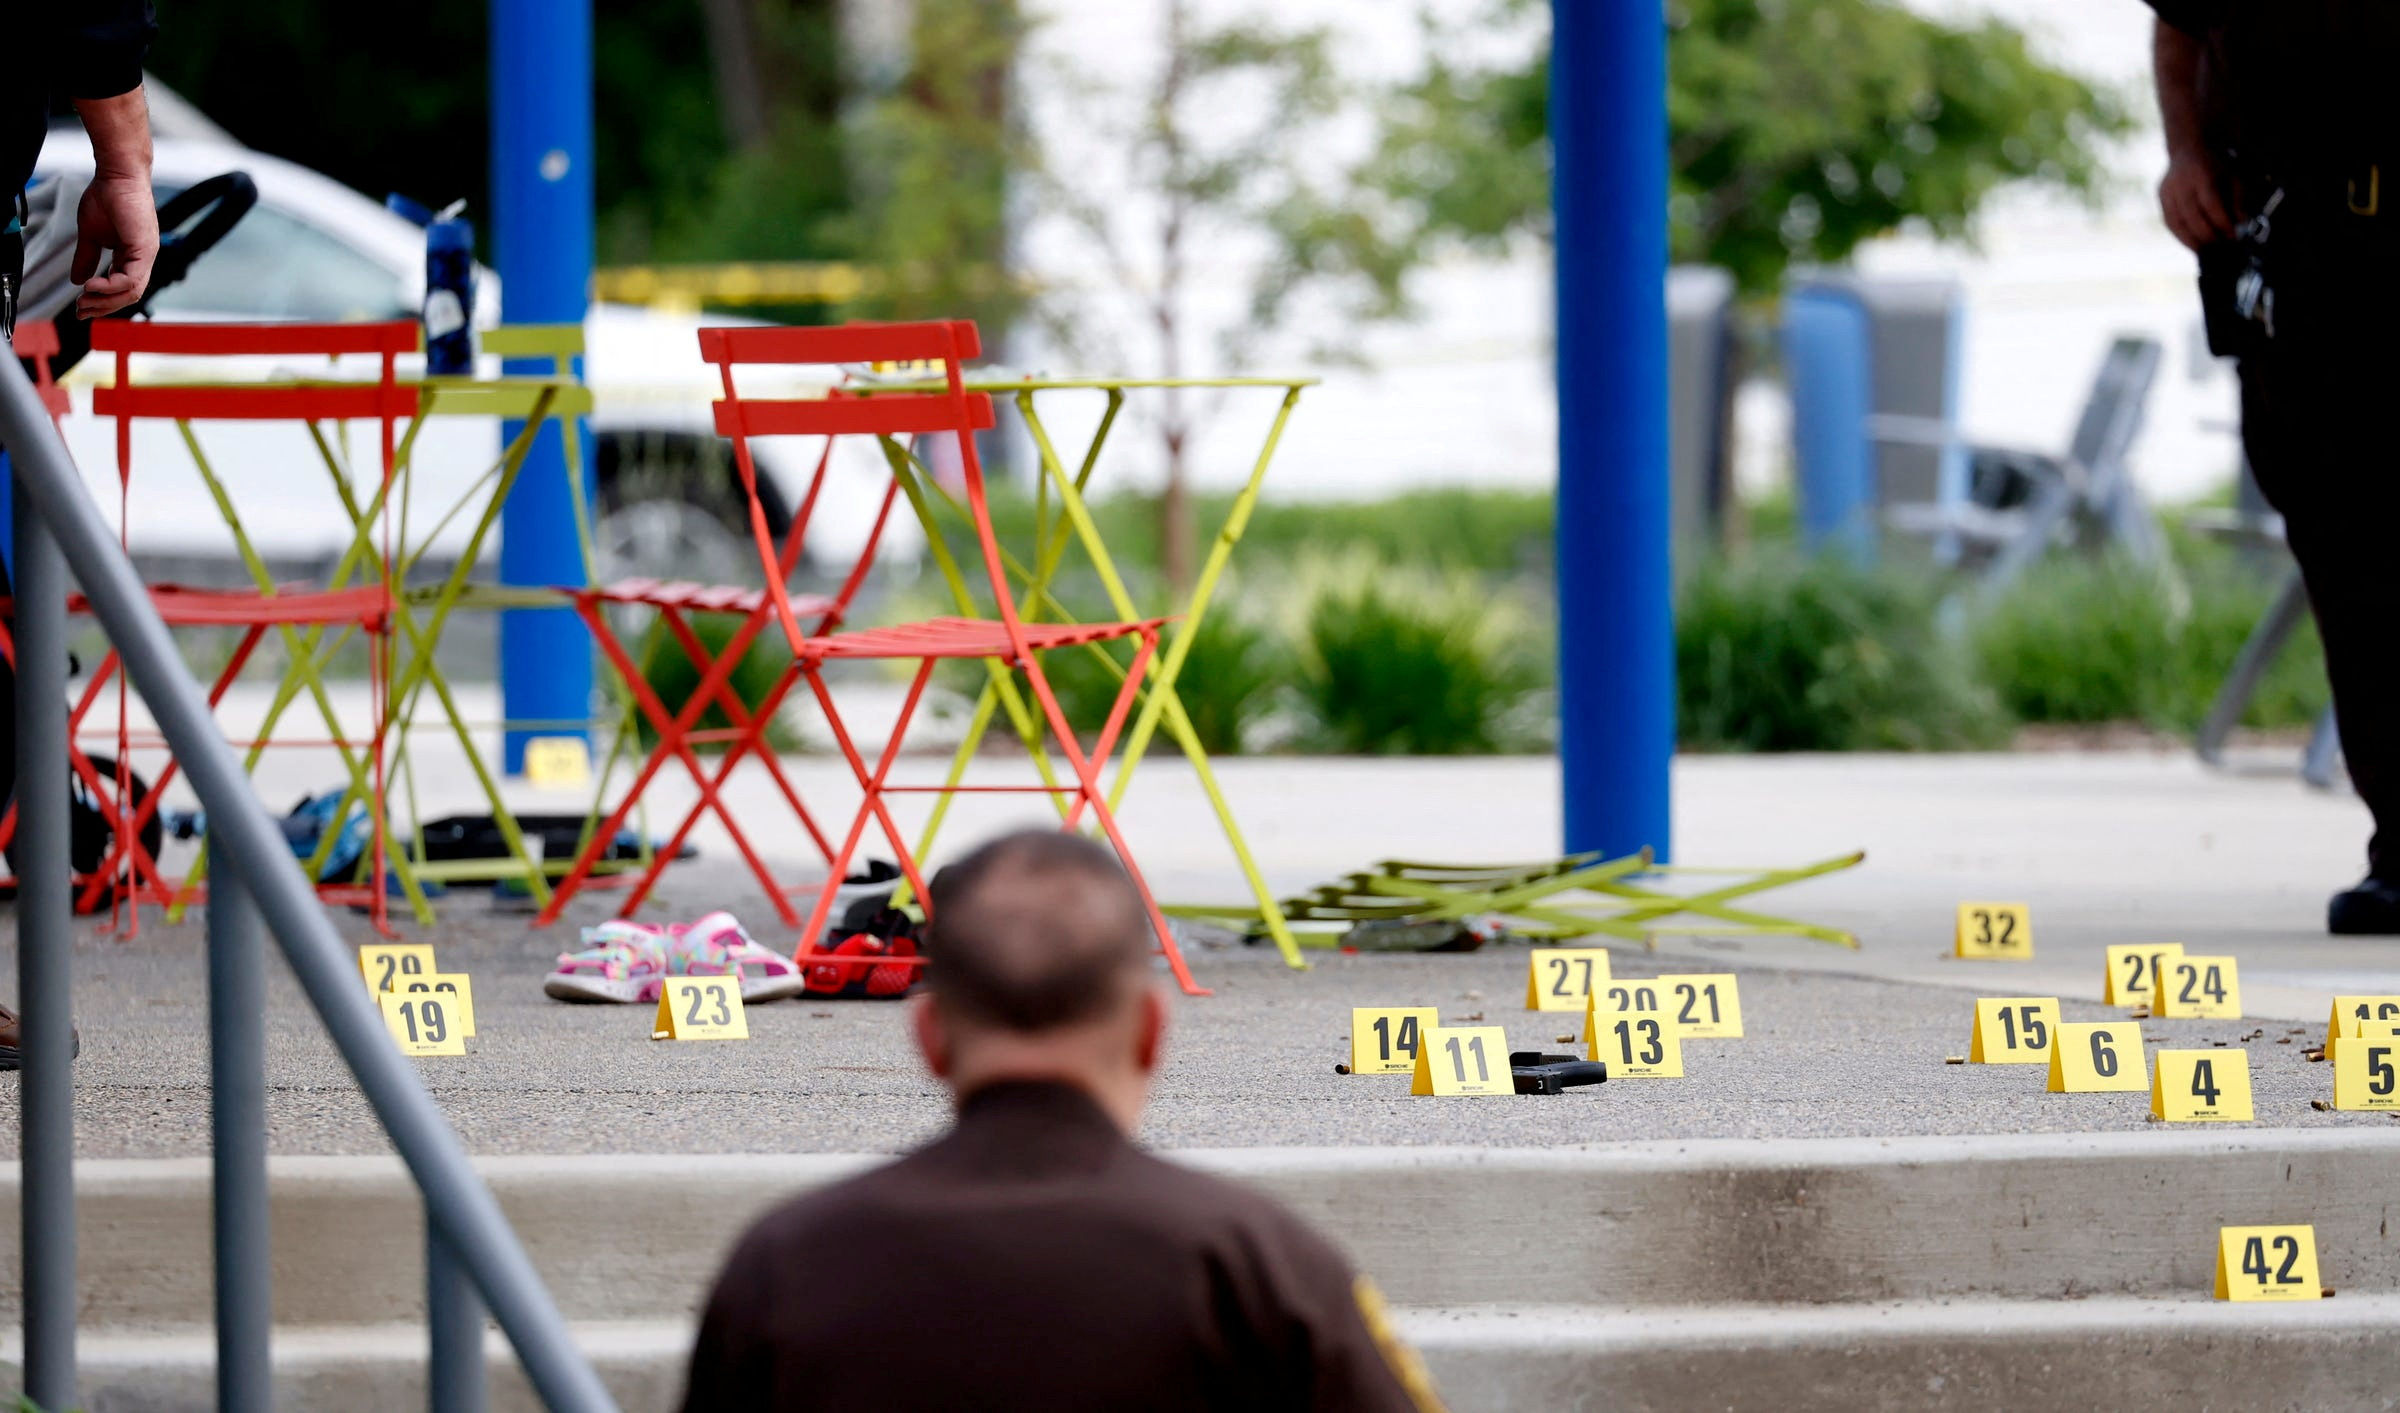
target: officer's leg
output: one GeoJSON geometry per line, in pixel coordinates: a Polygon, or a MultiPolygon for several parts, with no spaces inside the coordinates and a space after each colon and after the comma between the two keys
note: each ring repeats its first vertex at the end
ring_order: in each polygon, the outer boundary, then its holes
{"type": "Polygon", "coordinates": [[[2400,376],[2400,363],[2339,358],[2301,359],[2281,350],[2271,358],[2247,360],[2243,368],[2244,438],[2261,491],[2286,520],[2288,540],[2305,579],[2322,640],[2347,767],[2376,828],[2368,849],[2370,885],[2335,899],[2336,931],[2400,931],[2400,674],[2390,638],[2400,619],[2400,573],[2393,572],[2394,536],[2400,536],[2400,450],[2382,420],[2382,402],[2400,376]]]}

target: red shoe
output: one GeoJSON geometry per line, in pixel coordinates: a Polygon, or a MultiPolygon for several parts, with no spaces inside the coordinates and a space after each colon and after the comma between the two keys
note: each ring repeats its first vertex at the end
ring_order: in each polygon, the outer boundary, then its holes
{"type": "Polygon", "coordinates": [[[824,998],[899,999],[912,991],[923,965],[909,960],[918,956],[914,935],[916,924],[906,915],[887,909],[873,919],[866,930],[836,935],[835,945],[828,949],[804,953],[796,957],[805,978],[805,995],[824,998]],[[817,960],[831,957],[849,960],[817,960]],[[876,958],[894,959],[877,963],[876,958]]]}

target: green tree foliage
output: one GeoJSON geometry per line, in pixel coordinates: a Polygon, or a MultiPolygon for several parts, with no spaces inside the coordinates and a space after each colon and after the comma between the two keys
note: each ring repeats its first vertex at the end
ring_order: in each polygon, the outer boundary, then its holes
{"type": "Polygon", "coordinates": [[[319,0],[160,0],[160,31],[147,67],[241,141],[330,174],[373,196],[398,189],[437,206],[464,195],[480,210],[488,187],[488,132],[485,120],[489,41],[485,0],[428,0],[401,13],[381,5],[326,4],[319,0]]]}
{"type": "Polygon", "coordinates": [[[827,258],[839,252],[825,227],[851,203],[839,116],[845,95],[835,0],[600,0],[595,17],[595,87],[602,259],[614,263],[827,258]]]}
{"type": "MultiPolygon", "coordinates": [[[[1675,258],[1725,266],[1751,295],[1772,292],[1793,263],[1840,263],[1862,243],[1915,220],[1945,239],[1971,236],[1973,217],[1996,188],[2021,180],[2088,196],[2103,182],[2095,147],[2130,127],[2125,107],[2114,94],[2040,60],[2020,30],[1993,18],[1960,25],[1919,15],[1894,0],[1669,0],[1671,240],[1675,258]]],[[[1516,66],[1476,63],[1460,32],[1432,31],[1426,71],[1390,94],[1382,143],[1360,172],[1361,185],[1400,213],[1395,246],[1448,237],[1491,246],[1525,231],[1548,237],[1547,44],[1516,66]]],[[[1482,24],[1537,25],[1541,11],[1522,0],[1498,0],[1482,24]]]]}
{"type": "Polygon", "coordinates": [[[882,271],[878,286],[849,312],[875,318],[973,317],[995,332],[1019,315],[1028,296],[1007,268],[1009,179],[1038,160],[1011,100],[1012,75],[1029,27],[1018,0],[915,0],[911,27],[911,68],[896,86],[860,103],[846,127],[852,206],[827,224],[828,239],[842,254],[882,271]]]}
{"type": "MultiPolygon", "coordinates": [[[[602,262],[863,258],[891,268],[856,312],[897,316],[931,310],[1007,318],[1017,296],[997,273],[1008,170],[1029,160],[1006,113],[1007,77],[1024,31],[1017,0],[917,0],[904,70],[871,92],[844,72],[835,0],[594,0],[594,66],[598,239],[602,262]]],[[[243,142],[326,173],[373,197],[397,190],[437,205],[463,195],[488,234],[488,0],[428,0],[404,10],[306,0],[162,0],[162,32],[150,68],[243,142]]]]}
{"type": "MultiPolygon", "coordinates": [[[[1333,116],[1344,95],[1332,62],[1333,33],[1323,28],[1284,30],[1260,23],[1206,24],[1189,0],[1164,0],[1160,60],[1131,84],[1115,86],[1087,73],[1059,76],[1083,92],[1086,131],[1099,137],[1100,160],[1047,161],[1030,184],[1038,209],[1071,235],[1100,278],[1084,286],[1047,292],[1040,311],[1054,339],[1081,360],[1169,378],[1244,368],[1254,340],[1312,276],[1288,261],[1268,266],[1251,291],[1252,319],[1222,334],[1214,357],[1196,367],[1192,305],[1209,273],[1201,264],[1310,208],[1326,207],[1298,163],[1311,135],[1333,116]],[[1120,343],[1121,330],[1138,331],[1139,347],[1120,343]]],[[[1171,583],[1189,584],[1199,557],[1186,468],[1189,445],[1219,400],[1171,386],[1157,396],[1151,418],[1166,468],[1160,515],[1164,563],[1171,583]]]]}

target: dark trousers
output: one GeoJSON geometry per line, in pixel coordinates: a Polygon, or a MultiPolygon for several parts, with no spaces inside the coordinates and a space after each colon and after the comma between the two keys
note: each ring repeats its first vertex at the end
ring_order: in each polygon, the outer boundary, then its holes
{"type": "Polygon", "coordinates": [[[2289,545],[2301,569],[2322,638],[2342,746],[2353,784],[2374,818],[2368,871],[2379,879],[2400,883],[2400,414],[2400,342],[2352,346],[2329,340],[2321,346],[2296,348],[2283,341],[2241,361],[2243,440],[2260,492],[2285,519],[2289,545]]]}

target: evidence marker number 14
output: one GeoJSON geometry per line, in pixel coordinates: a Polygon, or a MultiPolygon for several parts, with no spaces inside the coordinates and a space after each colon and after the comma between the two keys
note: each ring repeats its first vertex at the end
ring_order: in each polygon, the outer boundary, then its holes
{"type": "Polygon", "coordinates": [[[1349,1069],[1352,1074],[1413,1074],[1423,1033],[1439,1025],[1438,1011],[1432,1007],[1359,1007],[1352,1010],[1351,1034],[1352,1052],[1349,1069]]]}

